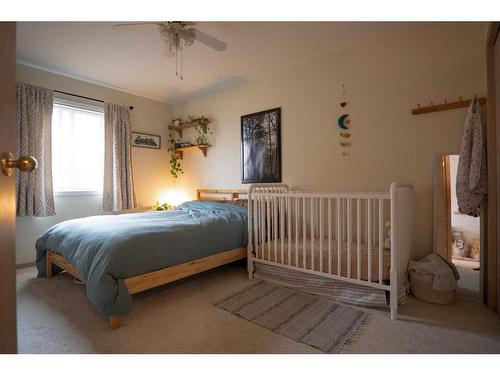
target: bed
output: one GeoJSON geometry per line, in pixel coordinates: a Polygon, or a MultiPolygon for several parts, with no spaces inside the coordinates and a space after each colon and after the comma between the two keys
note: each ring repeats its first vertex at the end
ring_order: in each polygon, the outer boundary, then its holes
{"type": "Polygon", "coordinates": [[[198,189],[198,200],[184,203],[173,211],[154,211],[115,215],[102,215],[66,221],[53,226],[36,241],[38,277],[50,277],[63,270],[84,283],[87,297],[104,316],[108,317],[110,328],[117,328],[120,323],[120,316],[129,312],[132,307],[132,295],[246,257],[247,231],[247,206],[238,204],[246,191],[240,190],[226,190],[198,189]]]}

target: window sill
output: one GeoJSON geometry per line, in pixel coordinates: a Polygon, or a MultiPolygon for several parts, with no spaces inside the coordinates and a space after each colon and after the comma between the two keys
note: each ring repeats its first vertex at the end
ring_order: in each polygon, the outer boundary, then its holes
{"type": "Polygon", "coordinates": [[[56,197],[70,197],[89,196],[102,196],[103,194],[102,192],[98,191],[62,191],[58,192],[55,192],[54,195],[56,197]]]}

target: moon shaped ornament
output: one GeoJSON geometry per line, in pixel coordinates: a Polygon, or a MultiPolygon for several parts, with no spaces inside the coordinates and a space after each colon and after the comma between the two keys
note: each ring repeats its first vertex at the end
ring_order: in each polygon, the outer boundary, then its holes
{"type": "Polygon", "coordinates": [[[349,128],[345,125],[349,123],[349,120],[347,120],[348,114],[344,114],[338,118],[338,124],[339,128],[346,130],[349,128]]]}

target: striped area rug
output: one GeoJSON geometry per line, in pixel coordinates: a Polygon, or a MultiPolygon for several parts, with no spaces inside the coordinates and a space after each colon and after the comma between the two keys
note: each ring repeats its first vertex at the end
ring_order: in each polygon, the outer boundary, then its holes
{"type": "Polygon", "coordinates": [[[365,312],[346,306],[341,305],[307,294],[291,289],[278,286],[265,282],[260,282],[229,297],[214,305],[275,332],[316,348],[326,353],[337,353],[351,338],[360,327],[367,317],[365,312]]]}

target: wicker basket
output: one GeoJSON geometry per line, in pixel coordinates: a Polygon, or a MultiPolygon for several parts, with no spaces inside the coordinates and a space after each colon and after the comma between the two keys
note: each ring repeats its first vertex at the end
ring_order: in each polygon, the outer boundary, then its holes
{"type": "Polygon", "coordinates": [[[418,273],[413,270],[410,273],[410,285],[412,294],[419,299],[423,301],[431,303],[444,305],[453,303],[455,299],[455,291],[449,292],[440,292],[433,289],[432,286],[434,275],[428,274],[418,273]]]}

